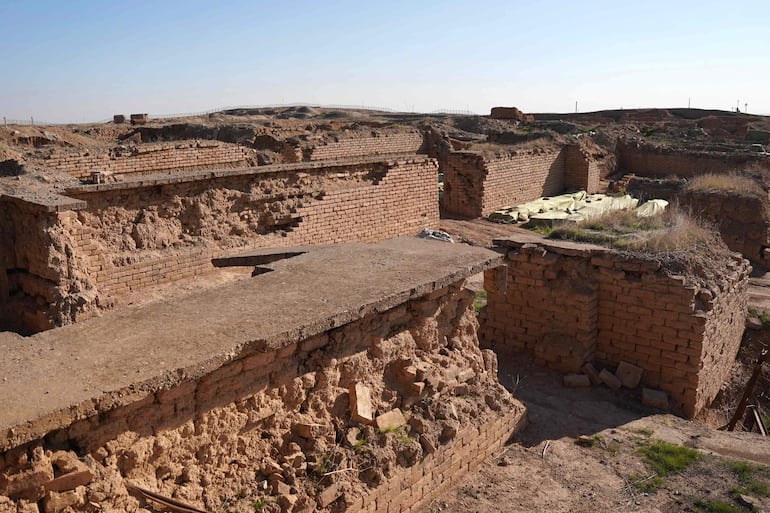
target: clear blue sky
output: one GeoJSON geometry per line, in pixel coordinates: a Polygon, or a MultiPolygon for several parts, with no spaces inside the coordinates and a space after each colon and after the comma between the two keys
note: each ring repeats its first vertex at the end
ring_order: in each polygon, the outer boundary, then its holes
{"type": "Polygon", "coordinates": [[[0,0],[0,117],[57,121],[95,121],[117,113],[148,112],[152,114],[194,112],[221,106],[299,102],[380,106],[403,110],[467,109],[485,114],[493,105],[514,105],[528,112],[573,112],[576,100],[581,111],[613,108],[686,106],[689,96],[693,107],[730,109],[748,102],[749,112],[770,113],[770,1],[758,1],[518,1],[298,1],[100,0],[0,0]]]}

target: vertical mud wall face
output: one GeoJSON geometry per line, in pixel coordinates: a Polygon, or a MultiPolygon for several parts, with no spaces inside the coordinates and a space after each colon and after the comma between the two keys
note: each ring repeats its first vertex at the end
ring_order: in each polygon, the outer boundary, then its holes
{"type": "Polygon", "coordinates": [[[563,372],[577,372],[583,363],[592,359],[613,369],[623,360],[644,369],[642,381],[645,385],[667,391],[674,407],[688,417],[693,417],[713,400],[734,361],[741,339],[746,311],[749,266],[742,258],[726,251],[709,254],[710,262],[699,261],[697,265],[706,267],[686,270],[687,277],[663,268],[658,260],[632,257],[607,250],[592,252],[591,247],[548,240],[548,247],[527,243],[507,253],[509,276],[504,290],[498,289],[493,271],[485,271],[485,287],[488,293],[488,304],[480,315],[482,347],[491,347],[497,351],[526,350],[541,364],[563,372]]]}
{"type": "Polygon", "coordinates": [[[213,511],[253,511],[257,502],[267,511],[370,511],[386,511],[389,503],[405,510],[434,492],[432,484],[467,471],[471,459],[476,462],[505,441],[511,424],[520,421],[524,410],[497,381],[496,356],[478,348],[472,293],[456,284],[424,297],[277,350],[245,355],[195,382],[156,392],[130,405],[75,424],[27,446],[0,455],[0,506],[60,500],[65,492],[73,511],[91,511],[96,503],[102,511],[140,511],[140,503],[127,492],[128,482],[213,511]],[[53,475],[52,460],[63,457],[81,457],[90,470],[81,482],[72,479],[55,493],[45,492],[53,475]],[[431,481],[431,465],[441,464],[441,475],[431,481]],[[366,409],[371,397],[371,415],[366,409]]]}
{"type": "Polygon", "coordinates": [[[0,246],[0,331],[6,331],[13,328],[12,325],[13,319],[10,307],[9,271],[13,265],[12,248],[15,247],[15,230],[10,217],[7,204],[0,201],[0,238],[3,242],[0,246]]]}
{"type": "Polygon", "coordinates": [[[49,213],[34,207],[16,204],[6,204],[4,209],[6,213],[5,233],[11,238],[3,255],[5,283],[7,294],[4,311],[6,318],[5,328],[25,335],[71,323],[96,311],[97,295],[84,263],[78,252],[78,245],[71,235],[71,225],[77,221],[75,212],[49,213]]]}
{"type": "Polygon", "coordinates": [[[732,250],[740,253],[752,263],[767,266],[768,262],[765,258],[765,249],[770,247],[770,200],[766,195],[752,195],[715,191],[685,191],[677,195],[681,205],[717,227],[726,245],[732,250]]]}

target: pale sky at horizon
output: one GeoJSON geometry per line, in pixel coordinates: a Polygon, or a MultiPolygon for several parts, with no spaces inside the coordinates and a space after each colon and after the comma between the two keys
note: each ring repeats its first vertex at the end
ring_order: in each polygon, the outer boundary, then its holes
{"type": "Polygon", "coordinates": [[[617,1],[393,1],[373,3],[358,1],[144,1],[0,1],[0,70],[0,117],[58,122],[100,121],[118,113],[148,112],[152,114],[197,112],[224,106],[294,103],[364,105],[423,112],[445,109],[470,110],[484,115],[494,105],[516,106],[526,112],[573,112],[576,100],[580,111],[623,108],[688,106],[729,110],[747,103],[749,113],[770,114],[770,1],[658,1],[635,3],[617,1]]]}

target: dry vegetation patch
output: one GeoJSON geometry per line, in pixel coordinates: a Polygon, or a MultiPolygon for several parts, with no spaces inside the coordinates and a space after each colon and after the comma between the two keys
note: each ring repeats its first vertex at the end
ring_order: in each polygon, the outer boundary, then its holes
{"type": "Polygon", "coordinates": [[[717,237],[715,233],[700,224],[694,219],[679,209],[669,208],[663,213],[648,217],[640,217],[632,210],[614,211],[591,217],[579,224],[563,224],[555,226],[549,234],[549,238],[573,240],[580,242],[588,242],[626,251],[649,254],[680,252],[687,252],[702,246],[712,244],[717,237]]]}
{"type": "Polygon", "coordinates": [[[758,182],[750,177],[738,174],[705,174],[692,178],[685,187],[685,190],[691,192],[726,192],[741,195],[757,196],[764,194],[764,191],[758,182]]]}

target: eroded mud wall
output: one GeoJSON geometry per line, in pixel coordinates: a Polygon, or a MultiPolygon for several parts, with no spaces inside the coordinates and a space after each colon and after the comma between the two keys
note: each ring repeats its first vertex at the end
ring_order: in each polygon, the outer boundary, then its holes
{"type": "Polygon", "coordinates": [[[73,322],[93,314],[97,306],[97,295],[87,269],[85,255],[79,252],[79,242],[69,229],[76,216],[74,212],[48,212],[45,208],[18,201],[0,201],[0,214],[2,218],[2,235],[7,243],[3,245],[0,291],[2,295],[2,330],[10,330],[28,334],[73,322]]]}
{"type": "Polygon", "coordinates": [[[16,512],[16,508],[65,504],[73,511],[141,511],[141,504],[125,487],[134,484],[208,510],[253,511],[257,502],[264,511],[415,511],[498,450],[523,419],[523,409],[497,381],[496,355],[478,348],[472,293],[456,284],[387,311],[298,342],[271,349],[256,347],[234,356],[216,370],[195,381],[184,381],[170,388],[142,393],[138,386],[132,404],[110,410],[50,433],[45,439],[0,453],[0,512],[16,512]],[[365,394],[371,398],[371,419],[366,419],[365,394]],[[389,424],[380,423],[383,414],[396,420],[389,424]]]}

